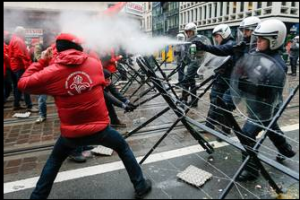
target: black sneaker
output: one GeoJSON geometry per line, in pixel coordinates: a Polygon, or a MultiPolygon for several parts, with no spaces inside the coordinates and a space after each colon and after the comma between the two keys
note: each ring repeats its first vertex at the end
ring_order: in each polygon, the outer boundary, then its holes
{"type": "Polygon", "coordinates": [[[13,109],[13,111],[21,110],[26,109],[26,107],[18,106],[14,106],[13,109]]]}
{"type": "Polygon", "coordinates": [[[279,153],[289,158],[291,158],[295,156],[296,154],[295,150],[294,152],[291,145],[287,143],[284,144],[278,147],[278,149],[279,153]]]}
{"type": "Polygon", "coordinates": [[[86,157],[85,157],[81,154],[79,155],[70,155],[69,157],[71,161],[78,163],[82,163],[86,162],[86,157]]]}
{"type": "Polygon", "coordinates": [[[258,171],[252,172],[251,172],[247,170],[243,170],[243,172],[241,173],[237,179],[237,181],[243,182],[248,181],[253,181],[257,179],[258,179],[259,175],[258,171]]]}
{"type": "Polygon", "coordinates": [[[145,182],[145,186],[144,188],[140,190],[135,192],[135,198],[138,199],[142,199],[150,192],[152,188],[152,184],[150,180],[148,179],[146,179],[145,182]]]}

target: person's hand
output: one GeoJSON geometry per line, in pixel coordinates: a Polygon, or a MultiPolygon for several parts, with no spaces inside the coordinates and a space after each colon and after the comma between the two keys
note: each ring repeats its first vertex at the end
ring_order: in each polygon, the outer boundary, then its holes
{"type": "Polygon", "coordinates": [[[242,41],[240,42],[233,47],[237,50],[243,50],[246,46],[246,42],[242,41]]]}
{"type": "Polygon", "coordinates": [[[202,42],[200,41],[193,41],[192,43],[196,45],[197,52],[198,51],[205,50],[206,45],[202,42]]]}
{"type": "Polygon", "coordinates": [[[48,61],[52,59],[53,55],[52,48],[50,47],[48,48],[44,51],[43,51],[41,55],[41,59],[47,60],[48,61]]]}
{"type": "Polygon", "coordinates": [[[244,55],[246,47],[246,43],[243,41],[240,42],[234,46],[233,45],[233,50],[235,57],[239,58],[240,57],[244,55]]]}
{"type": "Polygon", "coordinates": [[[124,107],[125,112],[131,112],[133,111],[138,107],[132,104],[133,103],[128,103],[125,107],[125,109],[124,107]]]}

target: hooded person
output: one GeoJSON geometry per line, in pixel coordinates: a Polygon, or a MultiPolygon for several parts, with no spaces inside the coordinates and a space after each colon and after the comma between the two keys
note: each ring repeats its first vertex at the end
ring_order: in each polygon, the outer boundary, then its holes
{"type": "Polygon", "coordinates": [[[45,165],[41,175],[34,190],[31,195],[30,199],[46,199],[50,193],[52,186],[60,168],[64,161],[74,149],[80,146],[101,144],[116,151],[123,162],[132,183],[135,189],[136,197],[141,198],[151,191],[151,181],[145,179],[141,169],[128,145],[121,135],[109,126],[109,121],[108,112],[105,103],[103,91],[105,84],[105,80],[101,63],[95,59],[88,56],[83,50],[80,39],[72,34],[66,33],[62,33],[56,37],[56,48],[58,53],[51,65],[47,66],[51,59],[51,47],[42,53],[42,57],[37,63],[33,63],[26,71],[21,78],[18,84],[19,89],[26,92],[34,94],[44,94],[53,96],[56,104],[61,125],[60,126],[61,134],[56,143],[45,165]]]}

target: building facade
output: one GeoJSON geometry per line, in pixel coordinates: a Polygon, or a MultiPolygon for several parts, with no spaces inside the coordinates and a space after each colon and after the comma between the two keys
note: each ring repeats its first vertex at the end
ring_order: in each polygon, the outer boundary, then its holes
{"type": "Polygon", "coordinates": [[[145,21],[144,17],[145,9],[145,2],[128,2],[125,6],[121,11],[121,12],[126,14],[129,17],[139,22],[141,30],[145,30],[145,21]]]}
{"type": "Polygon", "coordinates": [[[146,34],[150,36],[152,36],[152,2],[145,2],[144,5],[144,15],[145,29],[144,29],[146,34]]]}
{"type": "Polygon", "coordinates": [[[154,36],[157,35],[163,35],[171,37],[175,37],[178,33],[179,29],[179,2],[165,2],[163,7],[162,7],[160,2],[153,2],[152,5],[152,21],[153,23],[152,28],[152,32],[154,36]]]}
{"type": "Polygon", "coordinates": [[[197,26],[198,30],[198,34],[202,34],[211,37],[211,33],[214,27],[219,24],[228,24],[232,30],[233,36],[236,36],[237,28],[242,20],[247,17],[252,16],[256,16],[263,20],[265,19],[274,18],[281,20],[285,23],[289,34],[290,32],[295,31],[299,34],[299,2],[180,2],[179,28],[182,33],[185,25],[190,22],[194,22],[197,26]]]}
{"type": "MultiPolygon", "coordinates": [[[[26,30],[28,34],[28,37],[42,36],[44,32],[60,33],[59,19],[61,13],[66,11],[69,12],[94,16],[98,14],[117,3],[118,2],[4,2],[4,29],[12,33],[16,26],[23,26],[26,30]]],[[[128,2],[120,12],[124,13],[131,18],[138,20],[142,29],[144,29],[144,3],[140,2],[128,2]]]]}

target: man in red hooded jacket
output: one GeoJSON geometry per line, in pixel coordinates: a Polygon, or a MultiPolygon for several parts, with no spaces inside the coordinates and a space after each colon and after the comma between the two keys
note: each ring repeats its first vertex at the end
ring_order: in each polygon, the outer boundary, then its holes
{"type": "MultiPolygon", "coordinates": [[[[18,110],[23,108],[19,104],[21,97],[22,93],[18,90],[17,85],[17,83],[24,72],[29,66],[31,62],[30,56],[26,46],[24,36],[25,38],[25,30],[23,27],[19,26],[15,28],[15,33],[13,34],[9,44],[9,53],[10,67],[14,75],[16,80],[14,83],[14,110],[18,110]]],[[[31,99],[29,94],[24,93],[24,98],[27,108],[28,111],[33,112],[38,112],[38,109],[32,106],[32,104],[31,99]]]]}
{"type": "Polygon", "coordinates": [[[109,119],[103,93],[103,89],[105,82],[101,63],[95,59],[90,57],[84,52],[79,40],[75,35],[61,33],[56,40],[56,48],[58,53],[53,62],[50,66],[46,67],[51,57],[51,53],[50,48],[45,51],[38,63],[33,63],[26,71],[21,78],[18,84],[19,89],[25,92],[36,94],[46,94],[54,97],[61,123],[61,135],[57,141],[52,152],[45,165],[36,187],[31,195],[31,199],[43,199],[47,198],[50,192],[54,181],[63,162],[76,147],[91,144],[101,144],[116,151],[123,162],[128,173],[131,181],[134,186],[137,198],[143,198],[151,189],[151,182],[143,177],[142,171],[133,154],[128,145],[120,134],[109,126],[109,119]]]}

